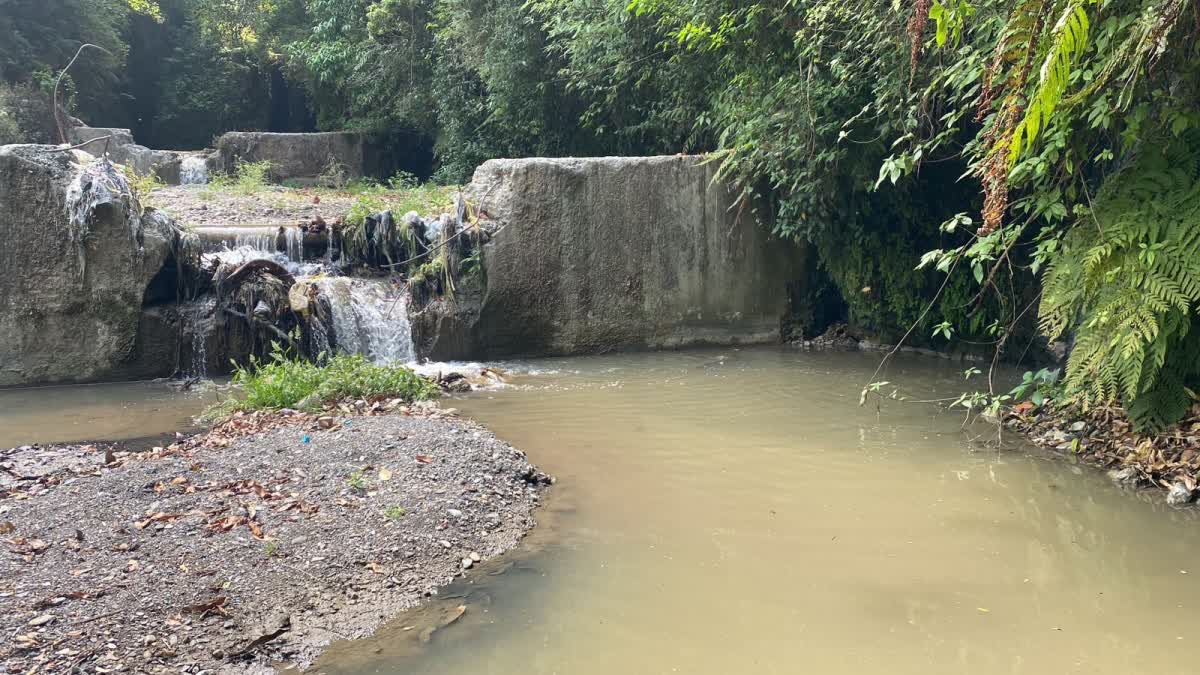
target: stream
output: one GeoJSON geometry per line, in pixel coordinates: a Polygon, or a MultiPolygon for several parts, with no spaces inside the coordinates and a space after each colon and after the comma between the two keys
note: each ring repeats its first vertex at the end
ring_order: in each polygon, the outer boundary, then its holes
{"type": "MultiPolygon", "coordinates": [[[[1200,572],[1200,536],[1196,510],[1173,510],[1151,496],[1121,492],[1100,472],[1047,456],[1009,435],[995,448],[995,427],[961,428],[962,418],[921,405],[893,403],[877,412],[858,406],[859,391],[878,363],[878,355],[769,348],[624,355],[540,361],[505,390],[474,393],[453,404],[520,448],[559,480],[524,551],[445,590],[441,604],[399,618],[372,639],[335,645],[313,670],[332,675],[398,674],[825,673],[1030,673],[1192,673],[1200,572]],[[450,628],[419,636],[413,628],[461,603],[468,609],[450,628]]],[[[929,358],[904,357],[886,375],[923,395],[952,396],[963,389],[962,366],[929,358]]]]}
{"type": "MultiPolygon", "coordinates": [[[[859,392],[878,364],[879,355],[775,348],[701,350],[538,360],[510,364],[511,384],[444,402],[487,425],[558,479],[538,517],[540,525],[517,552],[481,565],[422,608],[400,616],[371,639],[336,643],[312,669],[328,675],[701,673],[937,674],[1192,673],[1200,590],[1200,509],[1170,509],[1155,495],[1120,491],[1100,472],[1036,450],[986,424],[962,427],[963,417],[921,404],[890,402],[879,409],[858,406],[859,392]]],[[[216,394],[182,394],[152,383],[0,391],[0,446],[37,442],[138,438],[182,429],[216,394]]],[[[884,376],[922,398],[953,396],[964,389],[963,364],[902,354],[884,376]]]]}

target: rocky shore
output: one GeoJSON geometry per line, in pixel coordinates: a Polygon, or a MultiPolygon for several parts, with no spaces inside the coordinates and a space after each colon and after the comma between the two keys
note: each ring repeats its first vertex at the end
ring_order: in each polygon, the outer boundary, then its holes
{"type": "Polygon", "coordinates": [[[483,561],[511,550],[534,525],[533,513],[550,478],[539,472],[522,454],[481,427],[433,407],[406,407],[396,402],[320,416],[289,412],[235,416],[201,435],[138,454],[104,446],[24,447],[0,452],[0,633],[0,672],[264,673],[283,664],[306,668],[333,640],[363,637],[483,561]]]}
{"type": "Polygon", "coordinates": [[[1051,404],[1038,408],[1028,402],[1014,407],[1006,417],[1006,425],[1021,432],[1033,443],[1105,470],[1115,483],[1129,489],[1151,489],[1165,492],[1166,503],[1175,506],[1193,504],[1200,493],[1200,406],[1196,404],[1185,419],[1159,434],[1148,435],[1136,433],[1121,410],[1114,408],[1097,408],[1085,414],[1069,408],[1058,408],[1051,404]]]}

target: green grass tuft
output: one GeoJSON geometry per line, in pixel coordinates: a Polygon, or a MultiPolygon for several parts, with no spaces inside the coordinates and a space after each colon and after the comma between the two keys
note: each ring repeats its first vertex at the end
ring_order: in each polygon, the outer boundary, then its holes
{"type": "Polygon", "coordinates": [[[403,366],[374,364],[361,355],[335,355],[322,365],[287,355],[277,348],[269,359],[261,360],[253,357],[249,366],[238,366],[232,381],[240,387],[243,397],[230,399],[209,409],[204,416],[214,419],[240,411],[268,410],[318,405],[325,402],[352,399],[398,398],[407,401],[429,400],[439,395],[439,389],[432,381],[403,366]]]}
{"type": "Polygon", "coordinates": [[[263,191],[268,186],[272,164],[269,160],[258,162],[241,162],[237,164],[234,175],[220,174],[212,177],[209,183],[209,188],[213,190],[232,192],[248,195],[263,191]]]}

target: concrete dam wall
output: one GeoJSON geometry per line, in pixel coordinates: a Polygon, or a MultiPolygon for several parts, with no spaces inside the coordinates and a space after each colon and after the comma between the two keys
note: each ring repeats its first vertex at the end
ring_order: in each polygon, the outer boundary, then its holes
{"type": "Polygon", "coordinates": [[[437,359],[599,353],[613,350],[667,348],[701,344],[744,344],[778,342],[782,319],[787,311],[789,284],[804,277],[804,247],[774,238],[751,208],[738,208],[733,192],[713,181],[714,170],[695,155],[635,158],[491,160],[479,167],[464,194],[483,219],[500,228],[483,253],[484,280],[476,293],[461,293],[447,306],[437,305],[415,315],[414,328],[419,353],[437,359]]]}

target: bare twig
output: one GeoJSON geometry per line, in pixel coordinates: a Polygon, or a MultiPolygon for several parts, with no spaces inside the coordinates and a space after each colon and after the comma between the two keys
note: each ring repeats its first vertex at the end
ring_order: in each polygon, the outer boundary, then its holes
{"type": "Polygon", "coordinates": [[[936,304],[944,291],[952,275],[962,258],[958,256],[947,272],[944,280],[934,297],[930,301],[916,321],[912,323],[908,330],[892,349],[886,354],[866,385],[868,387],[874,382],[880,373],[891,359],[897,354],[911,335],[923,321],[936,304]]]}
{"type": "Polygon", "coordinates": [[[105,153],[107,156],[107,141],[114,137],[111,134],[109,135],[101,136],[84,142],[79,144],[64,148],[59,148],[49,151],[52,152],[67,152],[85,147],[86,146],[101,141],[106,141],[106,148],[105,153]]]}
{"type": "Polygon", "coordinates": [[[80,46],[75,55],[63,70],[59,74],[56,80],[53,92],[52,104],[56,124],[60,139],[60,143],[64,144],[68,143],[66,132],[59,106],[59,91],[62,79],[86,48],[93,48],[111,56],[111,52],[97,45],[89,43],[85,43],[80,46]]]}

